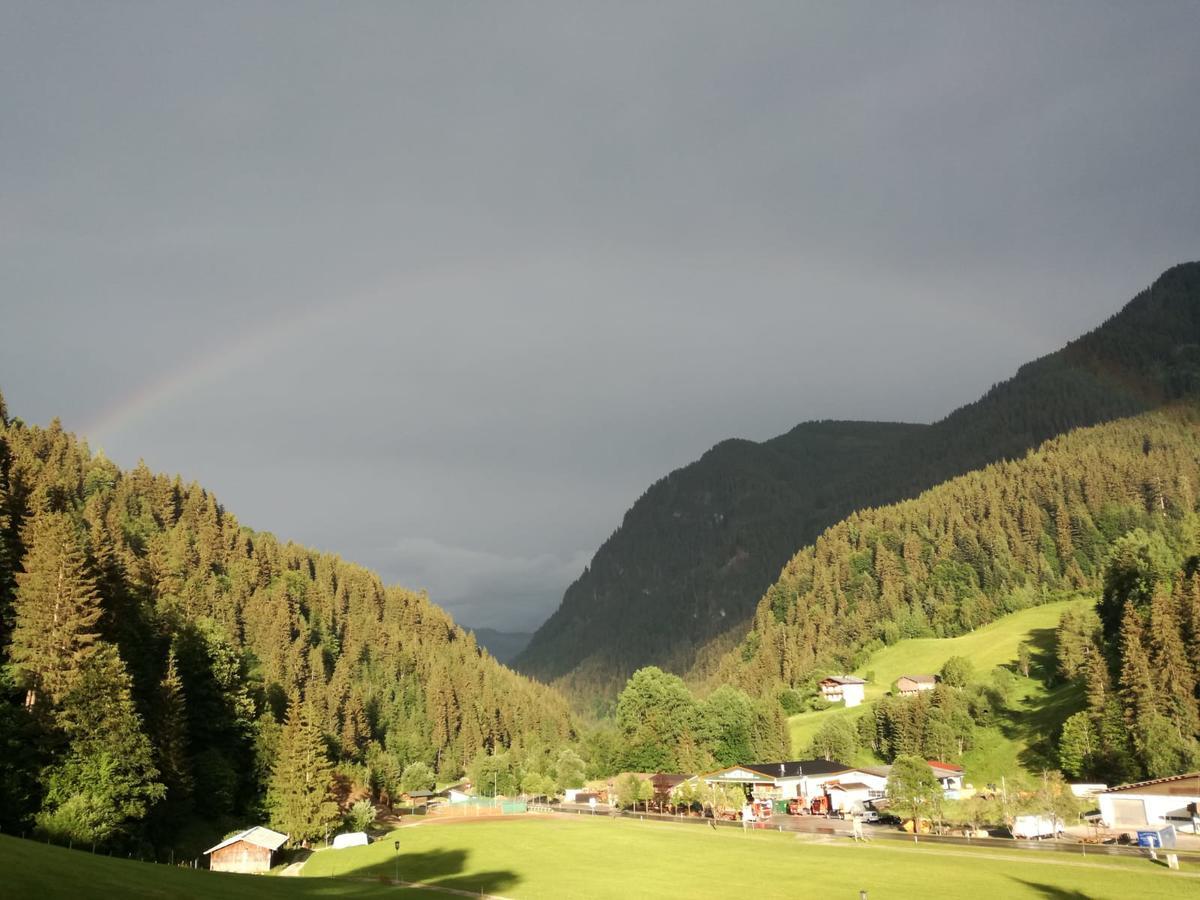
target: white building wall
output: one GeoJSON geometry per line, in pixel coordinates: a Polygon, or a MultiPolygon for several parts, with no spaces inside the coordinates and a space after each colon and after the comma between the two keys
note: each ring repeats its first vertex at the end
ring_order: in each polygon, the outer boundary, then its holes
{"type": "Polygon", "coordinates": [[[782,800],[803,797],[801,787],[806,784],[809,798],[823,792],[825,784],[836,781],[845,782],[860,782],[867,785],[871,791],[886,791],[886,777],[856,770],[849,771],[835,774],[776,779],[776,783],[782,792],[782,800]]]}
{"type": "Polygon", "coordinates": [[[859,706],[864,700],[865,685],[861,684],[848,684],[843,686],[843,695],[846,708],[859,706]]]}
{"type": "Polygon", "coordinates": [[[1179,821],[1188,817],[1188,803],[1200,802],[1200,795],[1190,796],[1176,796],[1141,794],[1130,792],[1123,792],[1114,794],[1101,794],[1098,799],[1102,820],[1111,827],[1135,827],[1138,823],[1126,815],[1119,821],[1117,807],[1129,808],[1129,801],[1140,802],[1145,815],[1145,825],[1152,827],[1158,827],[1170,823],[1180,830],[1190,831],[1191,827],[1187,821],[1179,821]]]}

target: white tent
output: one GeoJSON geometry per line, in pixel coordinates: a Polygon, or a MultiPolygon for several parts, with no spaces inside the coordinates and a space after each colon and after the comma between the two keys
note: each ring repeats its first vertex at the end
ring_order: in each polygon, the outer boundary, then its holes
{"type": "Polygon", "coordinates": [[[363,832],[356,832],[352,833],[345,833],[334,836],[332,846],[333,849],[340,849],[357,846],[366,846],[369,842],[369,838],[367,834],[363,832]]]}

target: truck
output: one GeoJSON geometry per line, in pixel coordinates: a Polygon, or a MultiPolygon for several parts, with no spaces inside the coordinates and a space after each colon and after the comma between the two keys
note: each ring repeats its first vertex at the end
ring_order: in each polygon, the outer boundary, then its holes
{"type": "Polygon", "coordinates": [[[1050,817],[1031,815],[1016,816],[1012,829],[1012,834],[1015,839],[1038,839],[1053,838],[1063,832],[1063,823],[1061,819],[1050,817]]]}

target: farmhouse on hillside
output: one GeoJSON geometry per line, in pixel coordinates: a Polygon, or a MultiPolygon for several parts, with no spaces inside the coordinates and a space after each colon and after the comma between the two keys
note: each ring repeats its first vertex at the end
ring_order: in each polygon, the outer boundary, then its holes
{"type": "Polygon", "coordinates": [[[1173,824],[1177,830],[1196,834],[1200,814],[1200,772],[1188,773],[1117,786],[1097,794],[1102,821],[1108,826],[1115,829],[1173,824]]]}
{"type": "Polygon", "coordinates": [[[247,874],[268,873],[271,867],[273,854],[288,841],[288,836],[261,826],[256,826],[230,836],[205,852],[209,859],[209,870],[247,874]]]}
{"type": "Polygon", "coordinates": [[[899,677],[896,683],[897,693],[901,696],[913,696],[921,692],[933,690],[937,681],[937,676],[930,674],[906,674],[899,677]]]}
{"type": "Polygon", "coordinates": [[[847,675],[839,675],[837,676],[829,676],[822,680],[819,686],[823,698],[830,703],[843,702],[847,708],[860,705],[863,701],[866,682],[862,679],[847,675]]]}

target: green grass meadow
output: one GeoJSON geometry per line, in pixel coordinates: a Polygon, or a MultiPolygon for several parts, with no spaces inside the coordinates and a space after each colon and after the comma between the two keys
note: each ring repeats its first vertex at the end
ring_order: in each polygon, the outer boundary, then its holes
{"type": "MultiPolygon", "coordinates": [[[[865,703],[851,710],[839,705],[826,710],[803,713],[789,718],[789,729],[794,755],[803,756],[816,732],[831,718],[844,717],[854,721],[870,712],[872,703],[885,695],[900,674],[936,674],[950,656],[963,656],[972,661],[977,676],[984,677],[995,667],[1015,663],[1020,643],[1027,642],[1034,646],[1035,677],[1018,679],[1013,709],[995,726],[977,731],[977,745],[965,754],[963,762],[968,771],[968,779],[978,785],[1023,768],[1036,771],[1042,762],[1035,747],[1067,716],[1078,709],[1081,699],[1078,689],[1069,685],[1047,690],[1040,670],[1052,665],[1053,633],[1064,610],[1094,604],[1094,598],[1078,598],[1045,604],[1017,612],[963,636],[943,639],[923,638],[902,640],[875,653],[855,674],[861,676],[874,675],[865,690],[865,703]]],[[[868,751],[845,763],[865,765],[877,762],[868,751]]]]}
{"type": "Polygon", "coordinates": [[[418,893],[381,883],[399,869],[402,878],[460,890],[518,898],[620,898],[733,897],[749,893],[757,898],[840,897],[855,900],[862,889],[874,900],[945,898],[1092,898],[1096,900],[1200,896],[1200,880],[1194,873],[1169,871],[1143,859],[1087,858],[1065,853],[1022,853],[1012,848],[985,850],[890,841],[856,845],[847,839],[815,844],[788,834],[622,819],[515,818],[406,827],[369,846],[314,853],[300,878],[228,875],[112,859],[0,836],[0,898],[286,898],[393,897],[418,893]],[[392,841],[402,842],[398,860],[392,841]]]}
{"type": "Polygon", "coordinates": [[[150,898],[165,900],[298,900],[346,897],[362,898],[393,897],[417,893],[383,886],[264,876],[243,876],[111,858],[7,836],[0,836],[0,900],[57,900],[62,897],[83,900],[116,900],[150,898]]]}
{"type": "MultiPolygon", "coordinates": [[[[1200,897],[1200,880],[1165,870],[1147,861],[1107,858],[1085,863],[1072,854],[1003,852],[889,841],[858,845],[843,837],[822,845],[786,833],[709,828],[702,825],[584,817],[423,825],[394,832],[402,844],[401,876],[471,891],[479,890],[516,898],[734,897],[747,893],[759,898],[834,897],[856,898],[862,889],[872,898],[962,897],[977,900],[1013,897],[1116,898],[1179,896],[1192,890],[1200,897]],[[461,859],[462,871],[453,875],[445,863],[461,859]]],[[[367,847],[317,853],[303,870],[306,876],[391,874],[394,868],[392,837],[367,847]]]]}

